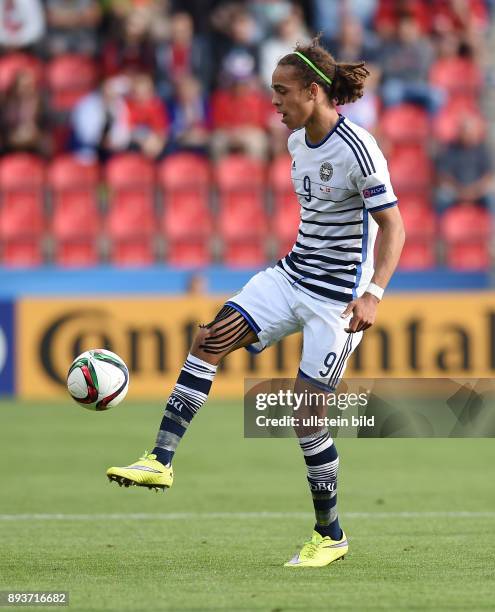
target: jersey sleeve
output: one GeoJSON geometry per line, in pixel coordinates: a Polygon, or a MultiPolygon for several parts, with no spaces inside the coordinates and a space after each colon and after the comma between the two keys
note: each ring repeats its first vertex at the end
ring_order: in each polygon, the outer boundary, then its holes
{"type": "Polygon", "coordinates": [[[397,204],[397,199],[392,186],[386,160],[383,154],[376,143],[372,142],[366,148],[366,157],[362,163],[356,163],[350,173],[350,181],[360,194],[367,210],[371,212],[376,212],[393,206],[397,204]]]}

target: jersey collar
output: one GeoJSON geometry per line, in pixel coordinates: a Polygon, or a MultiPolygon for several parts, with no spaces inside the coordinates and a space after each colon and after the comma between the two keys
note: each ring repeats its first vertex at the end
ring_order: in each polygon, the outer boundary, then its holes
{"type": "Polygon", "coordinates": [[[312,149],[317,148],[323,145],[331,136],[342,122],[344,121],[345,117],[339,113],[339,118],[338,120],[334,126],[321,141],[315,144],[313,144],[308,141],[306,133],[305,134],[305,140],[306,146],[312,149]]]}

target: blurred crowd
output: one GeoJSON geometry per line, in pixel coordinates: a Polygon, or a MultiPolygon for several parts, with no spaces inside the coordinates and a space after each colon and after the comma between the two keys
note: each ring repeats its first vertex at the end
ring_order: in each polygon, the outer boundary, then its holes
{"type": "Polygon", "coordinates": [[[371,72],[364,97],[340,111],[376,135],[389,158],[401,158],[409,179],[416,155],[426,155],[432,171],[428,196],[439,214],[460,201],[488,205],[492,186],[492,162],[487,140],[486,122],[481,103],[489,62],[487,36],[491,23],[494,0],[80,0],[0,0],[0,145],[2,155],[20,151],[36,153],[48,159],[70,150],[83,158],[105,162],[117,152],[136,151],[155,161],[181,151],[195,152],[216,161],[231,152],[240,152],[267,162],[286,152],[287,131],[270,104],[270,82],[277,59],[292,50],[296,42],[307,41],[317,32],[322,32],[322,41],[340,61],[365,60],[371,72]],[[425,134],[416,137],[408,116],[427,128],[425,134]]]}

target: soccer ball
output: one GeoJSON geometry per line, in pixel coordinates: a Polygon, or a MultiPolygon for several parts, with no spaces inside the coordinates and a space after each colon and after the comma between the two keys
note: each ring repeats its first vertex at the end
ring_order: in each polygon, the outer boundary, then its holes
{"type": "Polygon", "coordinates": [[[69,369],[67,379],[67,387],[72,398],[89,410],[101,411],[117,405],[124,399],[127,393],[129,384],[129,373],[126,364],[119,356],[112,352],[104,349],[95,349],[84,352],[75,359],[69,369]]]}

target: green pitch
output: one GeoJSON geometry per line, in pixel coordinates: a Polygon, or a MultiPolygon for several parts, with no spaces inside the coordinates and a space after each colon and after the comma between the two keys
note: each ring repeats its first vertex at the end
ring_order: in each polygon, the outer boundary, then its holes
{"type": "Polygon", "coordinates": [[[0,542],[0,589],[70,591],[70,610],[227,610],[260,610],[270,612],[329,610],[493,610],[495,527],[494,440],[339,440],[338,447],[341,457],[339,504],[342,522],[352,545],[347,559],[324,569],[290,570],[281,566],[310,535],[313,522],[303,460],[294,439],[245,440],[242,431],[242,408],[239,403],[211,402],[197,416],[181,446],[175,462],[176,481],[173,489],[165,494],[110,485],[105,478],[106,467],[133,462],[145,448],[151,447],[161,414],[160,405],[126,403],[105,413],[92,413],[70,403],[54,405],[0,402],[1,463],[0,542]]]}

